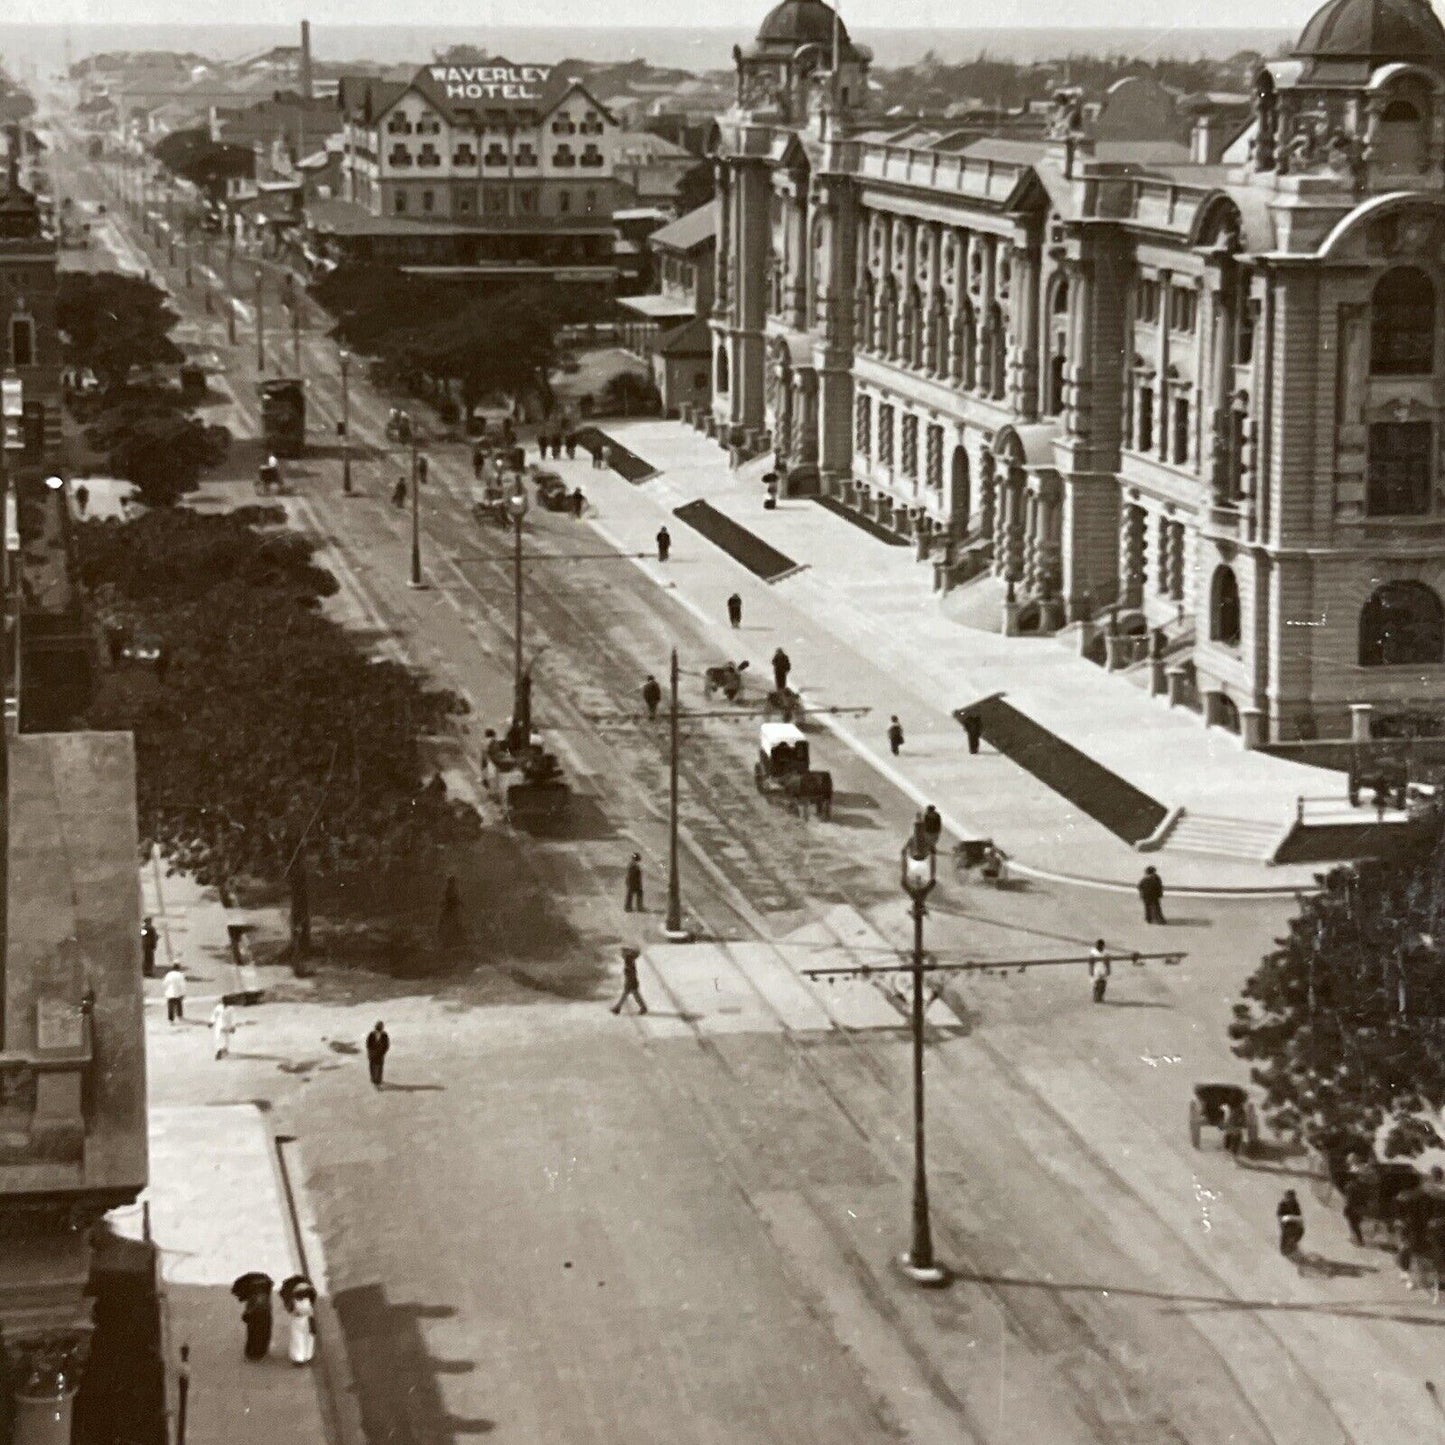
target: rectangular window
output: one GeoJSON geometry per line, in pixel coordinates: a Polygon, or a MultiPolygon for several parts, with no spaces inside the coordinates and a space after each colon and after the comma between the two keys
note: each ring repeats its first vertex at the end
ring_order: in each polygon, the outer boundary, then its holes
{"type": "Polygon", "coordinates": [[[879,406],[878,420],[877,459],[883,466],[892,467],[894,459],[894,406],[884,403],[879,406]]]}
{"type": "Polygon", "coordinates": [[[932,489],[941,491],[943,484],[943,456],[944,428],[940,425],[930,425],[927,434],[926,459],[926,484],[932,489]]]}
{"type": "Polygon", "coordinates": [[[1176,465],[1186,465],[1188,458],[1190,408],[1188,399],[1184,397],[1176,397],[1173,402],[1172,462],[1176,465]]]}
{"type": "Polygon", "coordinates": [[[858,453],[865,457],[870,456],[871,444],[871,397],[859,394],[856,399],[855,408],[855,446],[858,453]]]}
{"type": "Polygon", "coordinates": [[[918,476],[918,437],[919,425],[917,416],[904,414],[901,424],[901,470],[905,476],[916,480],[918,476]]]}
{"type": "Polygon", "coordinates": [[[435,199],[433,190],[427,189],[422,192],[422,210],[427,213],[433,212],[434,208],[435,199]]]}
{"type": "Polygon", "coordinates": [[[581,157],[581,163],[582,167],[599,168],[603,166],[605,158],[595,144],[589,143],[584,147],[581,157]]]}
{"type": "Polygon", "coordinates": [[[1154,394],[1152,388],[1146,384],[1140,389],[1137,448],[1142,454],[1152,451],[1154,444],[1154,394]]]}
{"type": "Polygon", "coordinates": [[[507,209],[507,194],[504,188],[496,186],[488,186],[483,189],[483,208],[485,213],[491,215],[504,214],[507,209]]]}
{"type": "Polygon", "coordinates": [[[567,214],[571,208],[571,195],[568,190],[562,189],[558,195],[558,214],[567,214]]]}
{"type": "Polygon", "coordinates": [[[1195,329],[1197,309],[1197,294],[1191,287],[1173,286],[1170,290],[1170,327],[1172,331],[1183,333],[1192,333],[1195,329]]]}
{"type": "Polygon", "coordinates": [[[1367,514],[1371,516],[1417,516],[1429,513],[1432,484],[1432,424],[1425,422],[1379,423],[1370,425],[1367,488],[1367,514]]]}
{"type": "Polygon", "coordinates": [[[1135,319],[1142,324],[1155,324],[1159,318],[1159,296],[1160,290],[1158,282],[1150,280],[1140,280],[1137,285],[1135,295],[1135,319]]]}
{"type": "Polygon", "coordinates": [[[538,210],[538,191],[532,187],[519,189],[517,194],[518,208],[521,213],[527,215],[536,215],[538,210]]]}
{"type": "Polygon", "coordinates": [[[17,367],[27,367],[35,364],[34,324],[33,319],[27,316],[19,316],[12,319],[10,331],[10,352],[12,364],[17,367]]]}
{"type": "Polygon", "coordinates": [[[507,164],[507,153],[505,148],[501,143],[492,142],[485,151],[484,164],[488,167],[501,167],[507,164]]]}
{"type": "Polygon", "coordinates": [[[391,166],[400,168],[409,167],[412,163],[412,157],[410,151],[405,147],[399,145],[394,147],[388,156],[388,161],[391,166]]]}
{"type": "Polygon", "coordinates": [[[399,214],[407,211],[407,199],[406,194],[403,190],[397,189],[394,194],[394,211],[399,214]]]}
{"type": "Polygon", "coordinates": [[[516,167],[535,167],[537,163],[537,157],[534,149],[530,144],[524,143],[517,148],[514,161],[516,167]]]}
{"type": "Polygon", "coordinates": [[[597,192],[593,189],[588,189],[585,193],[585,204],[584,208],[586,212],[591,213],[595,211],[597,207],[597,192]]]}

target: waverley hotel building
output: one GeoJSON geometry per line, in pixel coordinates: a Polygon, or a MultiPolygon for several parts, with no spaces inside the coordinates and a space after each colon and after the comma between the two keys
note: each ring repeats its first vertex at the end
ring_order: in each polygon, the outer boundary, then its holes
{"type": "Polygon", "coordinates": [[[1249,98],[1202,97],[1179,130],[1160,128],[1175,103],[1131,81],[1088,118],[1077,94],[1060,93],[1048,135],[1003,139],[955,122],[889,127],[861,112],[868,60],[823,0],[786,0],[768,15],[753,45],[736,52],[737,98],[716,129],[718,196],[711,409],[695,419],[744,457],[771,451],[794,492],[818,491],[915,540],[945,585],[975,591],[948,601],[1006,630],[1040,630],[1119,662],[1118,633],[1158,628],[1170,693],[1252,744],[1445,725],[1445,32],[1427,0],[1331,0],[1310,20],[1290,57],[1262,65],[1249,98]]]}
{"type": "Polygon", "coordinates": [[[571,63],[523,66],[496,59],[477,65],[429,65],[405,83],[359,77],[342,79],[337,98],[345,120],[341,197],[308,204],[308,239],[319,260],[333,262],[349,256],[444,274],[510,280],[551,278],[576,283],[610,284],[615,277],[613,213],[621,201],[614,173],[620,128],[615,118],[590,94],[571,63]]]}

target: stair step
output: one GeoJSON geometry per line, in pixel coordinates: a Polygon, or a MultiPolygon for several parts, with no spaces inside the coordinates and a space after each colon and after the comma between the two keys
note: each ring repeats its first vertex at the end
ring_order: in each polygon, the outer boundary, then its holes
{"type": "Polygon", "coordinates": [[[1283,824],[1255,819],[1241,819],[1218,815],[1196,814],[1185,811],[1165,840],[1165,846],[1170,849],[1232,857],[1248,857],[1266,859],[1272,856],[1283,831],[1283,824]]]}

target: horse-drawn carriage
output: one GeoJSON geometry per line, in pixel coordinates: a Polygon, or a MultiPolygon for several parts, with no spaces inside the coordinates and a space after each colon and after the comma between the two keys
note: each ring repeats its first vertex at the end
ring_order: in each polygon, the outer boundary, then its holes
{"type": "Polygon", "coordinates": [[[754,768],[755,783],[759,791],[770,798],[776,797],[785,801],[795,815],[802,816],[811,806],[819,818],[831,818],[833,786],[831,773],[825,770],[812,770],[810,765],[808,740],[794,724],[765,722],[759,729],[759,756],[754,768]]]}
{"type": "Polygon", "coordinates": [[[966,879],[970,872],[976,871],[980,879],[997,887],[1006,885],[1008,879],[1007,856],[991,839],[965,839],[956,844],[953,850],[955,872],[960,879],[966,879]]]}
{"type": "Polygon", "coordinates": [[[478,522],[489,521],[500,527],[506,527],[510,521],[510,514],[507,507],[507,496],[500,476],[487,478],[485,485],[475,486],[472,491],[472,512],[478,522]]]}
{"type": "Polygon", "coordinates": [[[1189,1107],[1189,1131],[1191,1143],[1196,1150],[1202,1148],[1203,1128],[1208,1127],[1219,1130],[1226,1151],[1236,1158],[1253,1153],[1260,1141],[1256,1107],[1242,1086],[1224,1083],[1196,1083],[1189,1107]]]}
{"type": "Polygon", "coordinates": [[[518,747],[512,747],[506,739],[490,738],[484,755],[486,780],[490,789],[494,775],[503,802],[506,821],[513,826],[554,819],[567,809],[571,791],[563,777],[561,767],[555,755],[546,749],[535,735],[530,741],[518,747]]]}
{"type": "Polygon", "coordinates": [[[704,672],[704,686],[705,696],[710,699],[719,691],[730,703],[737,698],[743,687],[743,674],[749,666],[748,662],[744,661],[708,666],[704,672]]]}
{"type": "Polygon", "coordinates": [[[800,725],[804,715],[803,701],[800,694],[791,688],[784,686],[767,693],[764,702],[764,714],[769,717],[775,714],[779,716],[784,724],[800,725]]]}

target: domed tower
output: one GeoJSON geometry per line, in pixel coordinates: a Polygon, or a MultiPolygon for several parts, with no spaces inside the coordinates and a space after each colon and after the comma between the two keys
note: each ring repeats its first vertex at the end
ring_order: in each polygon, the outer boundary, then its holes
{"type": "Polygon", "coordinates": [[[866,97],[866,74],[871,57],[868,51],[853,44],[838,13],[824,0],[782,0],[765,16],[754,43],[746,49],[734,47],[734,60],[737,73],[737,105],[753,115],[796,125],[818,111],[840,113],[861,107],[866,97]]]}
{"type": "Polygon", "coordinates": [[[1257,76],[1255,95],[1257,128],[1252,160],[1255,171],[1285,174],[1335,174],[1359,191],[1440,185],[1445,164],[1445,28],[1427,0],[1328,0],[1305,27],[1289,60],[1268,63],[1257,76]]]}

